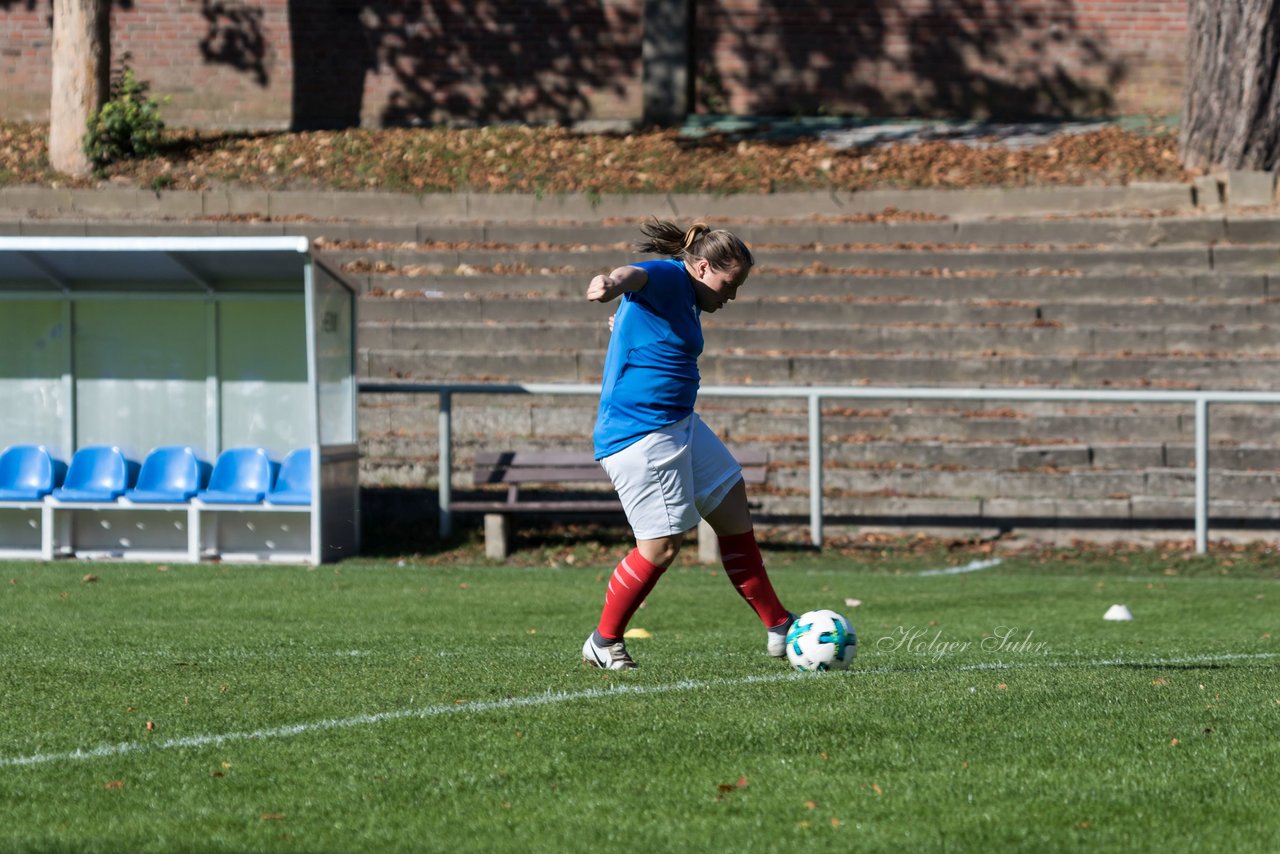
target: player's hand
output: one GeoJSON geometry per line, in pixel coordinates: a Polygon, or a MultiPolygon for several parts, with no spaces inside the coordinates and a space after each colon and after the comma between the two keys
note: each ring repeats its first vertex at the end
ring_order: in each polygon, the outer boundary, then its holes
{"type": "Polygon", "coordinates": [[[620,284],[611,276],[600,274],[592,278],[587,289],[587,300],[604,303],[613,299],[620,294],[620,284]]]}

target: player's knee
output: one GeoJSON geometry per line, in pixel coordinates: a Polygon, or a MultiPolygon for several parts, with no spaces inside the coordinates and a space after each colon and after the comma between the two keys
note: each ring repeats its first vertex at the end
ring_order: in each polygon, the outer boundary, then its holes
{"type": "Polygon", "coordinates": [[[651,563],[665,568],[671,564],[680,551],[683,539],[683,534],[676,534],[671,536],[650,540],[638,541],[637,546],[642,556],[651,563]]]}

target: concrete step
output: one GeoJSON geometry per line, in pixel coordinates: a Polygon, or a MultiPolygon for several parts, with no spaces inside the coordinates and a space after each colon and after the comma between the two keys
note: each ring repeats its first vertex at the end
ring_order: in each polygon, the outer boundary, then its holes
{"type": "MultiPolygon", "coordinates": [[[[1190,537],[1194,518],[1194,501],[1188,497],[1145,497],[1106,499],[1041,498],[1037,499],[835,495],[824,499],[826,533],[908,530],[955,537],[958,530],[987,537],[1014,530],[1021,537],[1040,538],[1058,530],[1071,539],[1096,537],[1102,540],[1130,539],[1147,531],[1166,537],[1175,532],[1190,537]]],[[[1232,533],[1242,539],[1255,540],[1265,532],[1273,531],[1280,519],[1280,502],[1249,502],[1226,498],[1210,502],[1211,534],[1214,538],[1232,533]]],[[[798,496],[762,496],[758,517],[764,525],[773,520],[790,525],[804,525],[808,518],[808,497],[798,496]]]]}
{"type": "MultiPolygon", "coordinates": [[[[1073,388],[1162,388],[1232,390],[1270,390],[1280,385],[1280,362],[1270,358],[1235,355],[1139,356],[1120,358],[1104,355],[1053,356],[1033,355],[993,356],[882,354],[771,356],[710,353],[700,359],[701,378],[705,384],[824,385],[866,384],[892,386],[1035,386],[1073,388]]],[[[569,346],[560,351],[527,351],[503,348],[485,351],[363,350],[358,353],[358,376],[370,379],[422,379],[460,381],[599,382],[603,350],[583,350],[569,346]]]]}
{"type": "MultiPolygon", "coordinates": [[[[1138,435],[1126,441],[1094,431],[1097,440],[1028,444],[1034,435],[1019,437],[1019,441],[967,438],[858,437],[847,440],[826,433],[823,445],[824,465],[835,468],[886,471],[996,471],[1045,472],[1082,471],[1099,472],[1165,469],[1186,472],[1194,467],[1194,445],[1184,436],[1168,442],[1155,442],[1138,435]]],[[[493,449],[493,436],[512,437],[511,449],[549,451],[577,444],[589,449],[585,433],[522,433],[518,430],[493,429],[480,436],[459,426],[454,451],[466,466],[475,453],[493,449]]],[[[433,433],[363,433],[361,439],[363,455],[374,460],[434,459],[439,449],[433,433]]],[[[737,447],[757,447],[768,452],[772,466],[804,471],[807,479],[808,444],[803,432],[753,434],[741,431],[728,433],[737,447]]],[[[1233,445],[1219,442],[1210,449],[1209,459],[1212,470],[1273,473],[1280,469],[1280,448],[1250,443],[1233,445]]],[[[488,422],[497,427],[501,420],[494,418],[488,422]]],[[[590,418],[581,420],[589,428],[590,418]]]]}
{"type": "MultiPolygon", "coordinates": [[[[739,221],[721,216],[713,225],[730,229],[752,245],[759,244],[917,243],[936,244],[1024,244],[1066,245],[1073,244],[1151,246],[1209,241],[1271,242],[1280,231],[1280,220],[1210,217],[1045,219],[986,221],[940,219],[927,221],[888,218],[877,221],[739,221]]],[[[508,243],[573,242],[590,245],[630,244],[639,237],[639,220],[609,224],[588,221],[557,224],[515,223],[425,223],[419,226],[420,241],[463,241],[508,243]]],[[[356,223],[349,232],[355,240],[356,223]]]]}
{"type": "MultiPolygon", "coordinates": [[[[822,404],[824,440],[831,447],[859,446],[878,441],[918,446],[932,441],[966,444],[1004,444],[1020,447],[1089,445],[1095,454],[1114,455],[1108,448],[1158,443],[1168,447],[1170,465],[1190,464],[1189,450],[1194,438],[1194,408],[1189,404],[1138,403],[1110,404],[1085,403],[869,399],[849,400],[830,399],[822,404]]],[[[494,435],[525,437],[528,441],[581,442],[591,433],[598,401],[597,395],[499,395],[469,394],[455,396],[453,411],[457,441],[488,441],[494,435]]],[[[698,403],[699,414],[721,435],[738,442],[758,442],[779,448],[794,442],[803,451],[808,431],[807,401],[782,396],[763,401],[759,398],[704,397],[698,403]]],[[[414,442],[434,439],[439,405],[435,394],[361,394],[360,403],[361,435],[405,437],[414,442]]],[[[1250,446],[1280,433],[1280,405],[1216,405],[1211,412],[1213,445],[1250,446]]]]}
{"type": "MultiPolygon", "coordinates": [[[[1021,499],[1062,498],[1085,500],[1130,499],[1135,497],[1158,498],[1192,498],[1195,493],[1194,473],[1187,469],[1158,468],[1101,470],[1065,469],[1046,471],[1030,471],[987,469],[944,470],[868,468],[851,468],[828,464],[824,469],[824,490],[831,494],[894,495],[988,499],[993,497],[1021,499]]],[[[1280,476],[1275,472],[1217,470],[1210,471],[1209,493],[1239,501],[1275,501],[1280,494],[1280,476]]],[[[808,487],[808,468],[770,467],[768,484],[780,491],[806,491],[808,487]]]]}
{"type": "MultiPolygon", "coordinates": [[[[937,470],[992,471],[1066,470],[1066,466],[1050,464],[1030,466],[1036,459],[1067,461],[1089,457],[1093,471],[1129,471],[1144,467],[1170,466],[1180,471],[1190,470],[1194,451],[1191,445],[1134,444],[1025,446],[1009,443],[928,440],[914,443],[887,441],[824,442],[824,465],[835,468],[916,471],[922,478],[937,470]]],[[[482,437],[459,433],[453,451],[459,483],[469,484],[471,459],[478,453],[495,449],[556,450],[575,447],[590,451],[589,434],[532,436],[507,432],[496,432],[482,437]]],[[[439,448],[434,434],[402,435],[362,435],[361,454],[367,465],[395,469],[406,461],[420,461],[434,469],[439,448]]],[[[798,469],[793,486],[807,485],[807,448],[802,435],[787,438],[743,435],[732,437],[737,446],[768,448],[772,464],[782,469],[798,469]]],[[[1210,466],[1219,471],[1258,471],[1260,463],[1273,459],[1277,452],[1272,448],[1243,447],[1217,449],[1210,466]]]]}
{"type": "MultiPolygon", "coordinates": [[[[1130,247],[1182,249],[1214,245],[1215,267],[1256,266],[1260,261],[1249,250],[1258,244],[1273,244],[1280,233],[1280,219],[1267,216],[1232,216],[1210,215],[1193,217],[1083,218],[919,221],[889,218],[874,222],[718,219],[714,225],[731,228],[758,249],[762,262],[772,265],[799,260],[786,247],[804,247],[810,262],[817,247],[849,245],[936,247],[1018,247],[1017,253],[1040,249],[1083,247],[1107,248],[1130,247]]],[[[319,240],[323,249],[338,244],[370,245],[325,253],[367,255],[379,244],[419,245],[436,243],[529,245],[540,244],[581,247],[608,247],[590,263],[611,264],[639,235],[639,218],[603,225],[599,219],[545,223],[474,221],[469,222],[314,219],[295,214],[268,220],[259,215],[150,218],[124,215],[111,220],[88,217],[25,217],[0,211],[0,236],[196,236],[297,235],[319,240]]],[[[1047,263],[1062,264],[1060,256],[1047,263]]],[[[510,249],[498,250],[509,257],[510,249]]]]}
{"type": "MultiPolygon", "coordinates": [[[[975,299],[944,300],[862,297],[821,297],[765,298],[744,294],[732,302],[718,317],[705,317],[704,329],[712,329],[720,319],[733,324],[785,323],[829,325],[878,324],[1010,325],[1036,323],[1045,326],[1149,326],[1156,324],[1179,327],[1221,325],[1241,327],[1280,324],[1280,300],[1248,299],[1165,301],[1150,298],[1128,299],[1033,300],[975,299]]],[[[358,315],[362,323],[519,323],[538,319],[566,323],[606,323],[614,308],[576,299],[553,301],[537,298],[513,297],[488,299],[445,296],[404,298],[366,297],[359,300],[358,315]]]]}
{"type": "MultiPolygon", "coordinates": [[[[736,324],[718,319],[704,327],[705,353],[846,353],[982,355],[1104,355],[1232,352],[1238,355],[1274,355],[1280,352],[1280,327],[1257,324],[1238,326],[1221,324],[1180,326],[1068,326],[1029,322],[998,325],[925,323],[892,325],[736,324]]],[[[572,348],[604,350],[610,337],[607,324],[597,319],[586,323],[544,321],[500,323],[367,321],[359,325],[357,343],[361,350],[488,350],[495,346],[532,351],[572,348]]]]}
{"type": "Polygon", "coordinates": [[[754,194],[678,193],[521,193],[453,192],[449,193],[339,192],[324,190],[266,190],[226,187],[189,191],[126,187],[77,189],[22,186],[0,188],[0,207],[33,218],[71,217],[97,220],[123,218],[271,217],[285,221],[300,217],[337,221],[414,222],[568,222],[636,219],[649,216],[749,220],[863,219],[899,210],[925,216],[986,220],[998,213],[1003,219],[1060,216],[1074,218],[1105,212],[1116,218],[1135,211],[1146,217],[1223,215],[1219,199],[1201,200],[1197,209],[1197,189],[1189,183],[1143,184],[1112,186],[935,189],[823,190],[754,194]]]}
{"type": "MultiPolygon", "coordinates": [[[[1181,273],[1218,271],[1232,273],[1274,271],[1280,260],[1280,248],[1271,243],[1245,246],[1186,246],[1135,248],[1060,249],[1037,246],[1017,248],[921,248],[813,247],[808,248],[762,247],[755,253],[759,272],[802,269],[816,265],[867,270],[934,270],[1007,272],[1033,270],[1081,271],[1108,274],[1167,272],[1181,273]]],[[[430,250],[389,248],[358,251],[344,250],[325,252],[325,258],[341,269],[355,273],[426,268],[442,269],[511,267],[592,274],[654,257],[617,248],[597,249],[586,246],[570,249],[540,249],[517,246],[493,249],[445,248],[430,250]]]]}
{"type": "MultiPolygon", "coordinates": [[[[1267,274],[1152,274],[1068,276],[1040,275],[928,276],[812,273],[803,271],[795,274],[754,273],[743,292],[743,297],[831,297],[850,296],[944,300],[969,298],[1034,300],[1115,298],[1119,294],[1130,300],[1152,298],[1168,301],[1187,299],[1263,299],[1280,296],[1280,284],[1267,274]]],[[[489,298],[515,297],[584,300],[588,279],[576,273],[545,272],[462,275],[441,271],[423,275],[400,275],[395,273],[345,274],[362,295],[400,299],[411,298],[435,299],[452,297],[489,298]]]]}

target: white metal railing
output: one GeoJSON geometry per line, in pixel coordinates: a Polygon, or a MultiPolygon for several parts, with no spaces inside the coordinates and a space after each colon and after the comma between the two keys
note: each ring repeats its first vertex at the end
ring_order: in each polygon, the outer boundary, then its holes
{"type": "MultiPolygon", "coordinates": [[[[823,467],[821,402],[840,399],[1056,402],[1161,403],[1193,404],[1195,417],[1194,444],[1195,497],[1194,507],[1196,551],[1207,552],[1209,495],[1208,480],[1209,404],[1280,404],[1280,392],[1233,391],[1026,389],[959,387],[922,388],[858,386],[702,386],[699,397],[778,398],[808,399],[808,418],[810,522],[812,544],[820,547],[823,542],[823,467]]],[[[452,395],[461,394],[599,395],[599,384],[516,383],[360,382],[361,393],[435,393],[439,399],[439,528],[442,539],[452,532],[451,499],[452,469],[452,395]]]]}

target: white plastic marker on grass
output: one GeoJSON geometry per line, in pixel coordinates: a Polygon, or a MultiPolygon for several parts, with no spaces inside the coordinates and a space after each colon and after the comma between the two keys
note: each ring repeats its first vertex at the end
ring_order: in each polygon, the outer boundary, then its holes
{"type": "Polygon", "coordinates": [[[965,565],[945,568],[925,570],[918,573],[919,577],[955,575],[975,572],[995,567],[1003,562],[1001,558],[993,558],[989,559],[973,561],[965,565]]]}
{"type": "Polygon", "coordinates": [[[1122,604],[1114,604],[1104,614],[1103,619],[1109,621],[1132,621],[1134,618],[1132,613],[1126,605],[1122,604]]]}

